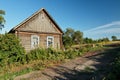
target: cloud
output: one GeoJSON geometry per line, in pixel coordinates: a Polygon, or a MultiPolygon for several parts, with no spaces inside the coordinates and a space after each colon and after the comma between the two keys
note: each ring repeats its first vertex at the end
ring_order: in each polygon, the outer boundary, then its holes
{"type": "MultiPolygon", "coordinates": [[[[99,26],[97,27],[89,30],[83,31],[86,37],[92,36],[90,37],[94,36],[98,36],[102,35],[100,36],[110,35],[111,35],[111,36],[115,34],[119,34],[120,36],[120,21],[115,21],[101,26],[99,26]]],[[[106,36],[106,37],[107,37],[108,36],[106,36]]]]}
{"type": "Polygon", "coordinates": [[[105,25],[99,26],[95,28],[85,31],[85,32],[90,31],[88,32],[92,31],[95,31],[101,29],[108,28],[115,25],[119,25],[120,27],[120,21],[116,21],[105,25]]]}
{"type": "Polygon", "coordinates": [[[120,28],[112,28],[108,29],[104,29],[91,32],[87,32],[91,34],[88,35],[95,35],[104,34],[102,35],[107,34],[120,34],[120,28]]]}

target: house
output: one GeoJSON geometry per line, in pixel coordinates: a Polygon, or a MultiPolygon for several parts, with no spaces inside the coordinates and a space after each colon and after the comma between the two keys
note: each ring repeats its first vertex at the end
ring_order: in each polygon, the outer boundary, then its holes
{"type": "Polygon", "coordinates": [[[38,48],[36,47],[45,48],[51,47],[55,49],[62,49],[63,44],[62,43],[62,37],[63,31],[61,29],[49,14],[46,10],[42,8],[42,9],[36,12],[31,16],[29,17],[25,20],[9,31],[9,33],[14,33],[20,40],[22,45],[25,49],[28,52],[33,49],[38,48]]]}

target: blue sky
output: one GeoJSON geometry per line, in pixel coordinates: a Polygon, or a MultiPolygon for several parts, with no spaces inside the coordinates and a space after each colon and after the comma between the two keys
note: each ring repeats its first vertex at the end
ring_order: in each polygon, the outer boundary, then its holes
{"type": "Polygon", "coordinates": [[[6,12],[5,18],[6,20],[5,29],[4,27],[2,31],[0,31],[0,33],[4,33],[6,31],[8,32],[10,29],[14,27],[25,19],[33,14],[33,13],[42,8],[45,8],[50,14],[62,29],[63,31],[67,28],[69,27],[74,29],[82,31],[84,33],[84,37],[89,37],[95,39],[106,37],[110,37],[113,35],[118,36],[116,37],[120,38],[120,0],[35,0],[0,0],[0,9],[5,10],[6,12]]]}

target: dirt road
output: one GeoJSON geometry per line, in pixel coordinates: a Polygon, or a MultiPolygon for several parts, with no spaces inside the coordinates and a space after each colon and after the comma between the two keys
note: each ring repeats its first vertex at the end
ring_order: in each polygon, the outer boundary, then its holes
{"type": "Polygon", "coordinates": [[[85,55],[81,57],[79,57],[75,59],[71,60],[66,63],[60,64],[60,65],[48,68],[42,71],[36,71],[20,76],[17,77],[13,80],[102,80],[104,77],[106,73],[107,75],[107,70],[111,69],[109,67],[110,62],[113,60],[115,55],[114,54],[116,50],[117,52],[117,48],[112,48],[101,52],[88,53],[85,55]]]}

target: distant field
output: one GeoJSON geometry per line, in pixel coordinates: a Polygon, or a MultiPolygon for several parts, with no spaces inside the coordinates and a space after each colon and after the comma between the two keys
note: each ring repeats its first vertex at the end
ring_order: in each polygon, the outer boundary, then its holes
{"type": "Polygon", "coordinates": [[[73,44],[72,48],[78,48],[90,45],[93,46],[95,46],[95,44],[104,45],[120,45],[120,41],[110,41],[108,42],[104,42],[96,43],[86,44],[74,45],[73,44]]]}

